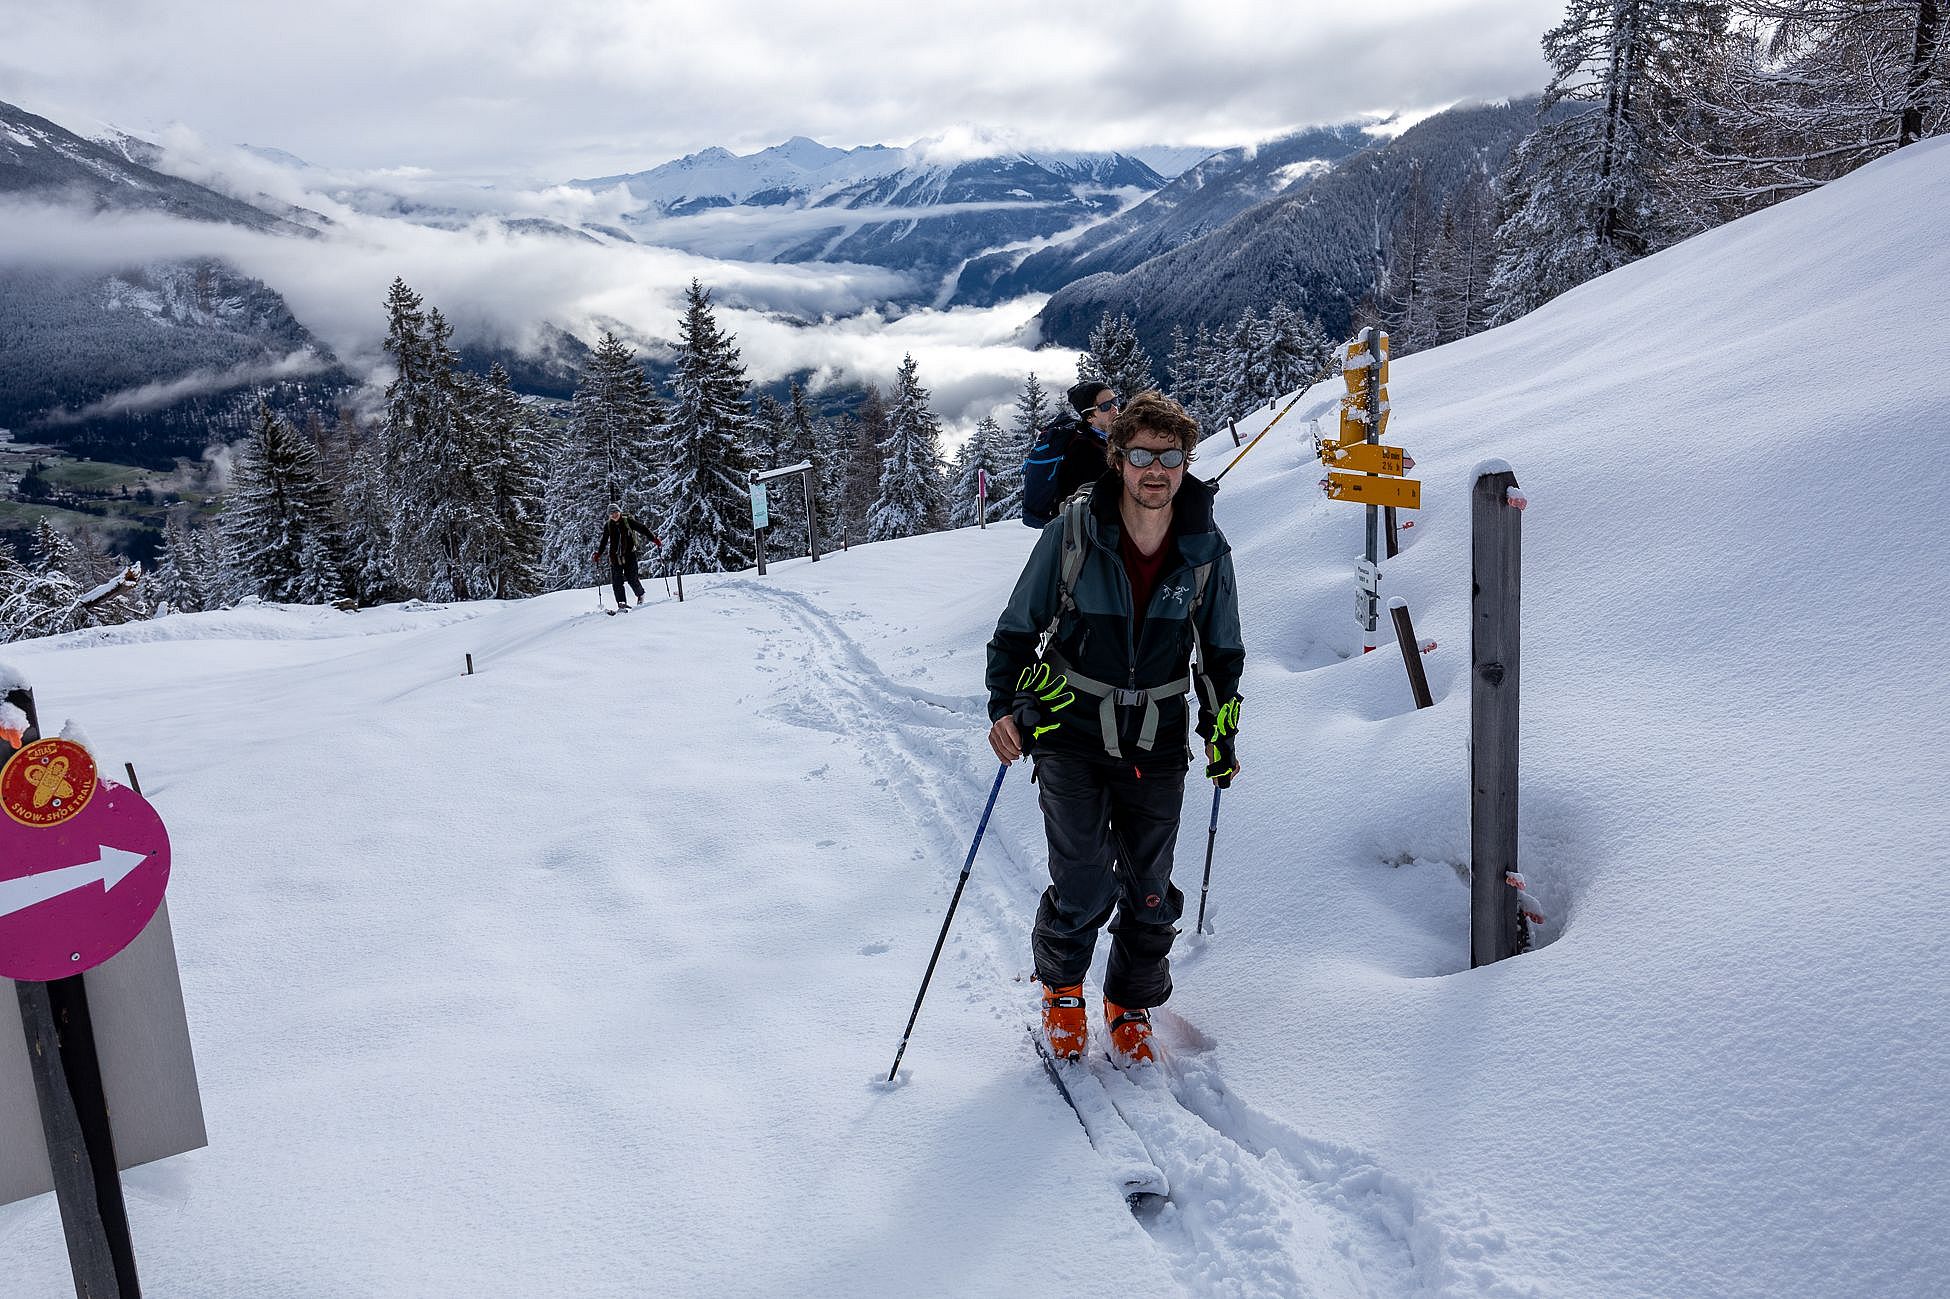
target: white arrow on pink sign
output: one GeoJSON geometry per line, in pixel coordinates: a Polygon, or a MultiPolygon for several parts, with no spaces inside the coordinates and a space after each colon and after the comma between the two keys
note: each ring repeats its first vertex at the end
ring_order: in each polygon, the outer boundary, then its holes
{"type": "Polygon", "coordinates": [[[83,810],[56,825],[37,829],[0,814],[0,977],[29,981],[49,981],[86,971],[112,958],[139,935],[161,903],[169,876],[170,854],[167,833],[155,809],[131,789],[103,780],[83,810]]]}

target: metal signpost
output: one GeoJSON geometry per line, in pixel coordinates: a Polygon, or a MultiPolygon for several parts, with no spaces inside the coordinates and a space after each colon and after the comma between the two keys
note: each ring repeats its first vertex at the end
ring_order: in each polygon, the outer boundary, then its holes
{"type": "Polygon", "coordinates": [[[14,983],[0,1027],[17,1015],[24,1049],[18,1056],[0,1039],[0,1146],[9,1154],[0,1173],[0,1203],[52,1190],[57,1197],[78,1297],[132,1299],[140,1293],[118,1169],[205,1144],[163,895],[170,873],[170,843],[160,818],[139,792],[102,778],[87,748],[66,739],[40,739],[32,692],[23,686],[7,692],[6,703],[26,716],[26,729],[0,769],[0,978],[14,983]]]}
{"type": "Polygon", "coordinates": [[[1392,513],[1395,508],[1419,509],[1420,482],[1400,476],[1415,465],[1403,449],[1379,443],[1390,416],[1388,396],[1388,335],[1370,326],[1346,348],[1343,370],[1346,390],[1341,402],[1338,438],[1316,440],[1320,460],[1330,471],[1319,483],[1330,499],[1358,502],[1366,507],[1365,551],[1357,561],[1356,621],[1364,631],[1364,653],[1375,649],[1379,614],[1380,511],[1389,510],[1389,555],[1394,555],[1392,513]]]}
{"type": "Polygon", "coordinates": [[[818,527],[814,481],[814,467],[810,461],[803,462],[766,471],[752,471],[750,479],[754,530],[757,543],[757,572],[761,576],[766,574],[764,532],[770,526],[765,484],[773,480],[795,476],[800,479],[806,505],[809,556],[814,563],[821,558],[817,540],[818,527]]]}

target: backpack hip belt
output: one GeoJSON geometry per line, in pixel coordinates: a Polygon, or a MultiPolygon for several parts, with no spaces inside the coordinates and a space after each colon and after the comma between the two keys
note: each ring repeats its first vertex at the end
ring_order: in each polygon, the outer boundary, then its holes
{"type": "Polygon", "coordinates": [[[1133,690],[1092,679],[1079,674],[1061,654],[1052,650],[1049,656],[1051,666],[1066,677],[1071,688],[1100,698],[1099,721],[1106,753],[1112,758],[1121,760],[1123,755],[1119,742],[1116,714],[1116,707],[1142,707],[1144,711],[1138,739],[1138,748],[1145,752],[1151,751],[1155,743],[1160,717],[1159,698],[1181,698],[1192,685],[1191,675],[1164,684],[1133,690]]]}

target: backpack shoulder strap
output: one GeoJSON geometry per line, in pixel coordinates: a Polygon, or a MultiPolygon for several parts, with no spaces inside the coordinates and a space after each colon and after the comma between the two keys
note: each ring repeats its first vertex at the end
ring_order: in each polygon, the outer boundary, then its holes
{"type": "Polygon", "coordinates": [[[1087,555],[1088,541],[1085,529],[1085,517],[1089,508],[1089,496],[1079,495],[1066,502],[1060,515],[1063,525],[1063,541],[1060,557],[1058,604],[1057,611],[1042,636],[1038,654],[1039,660],[1046,654],[1065,616],[1075,609],[1074,591],[1087,555]]]}
{"type": "Polygon", "coordinates": [[[1207,674],[1206,647],[1200,628],[1199,616],[1205,591],[1217,561],[1211,561],[1194,568],[1192,576],[1193,590],[1188,612],[1188,619],[1192,632],[1197,660],[1194,683],[1201,702],[1208,710],[1216,712],[1219,702],[1216,698],[1216,690],[1207,674]]]}

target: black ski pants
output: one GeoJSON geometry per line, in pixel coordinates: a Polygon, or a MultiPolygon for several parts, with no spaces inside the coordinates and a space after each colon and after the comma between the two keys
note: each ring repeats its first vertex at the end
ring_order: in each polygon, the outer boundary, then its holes
{"type": "Polygon", "coordinates": [[[1172,991],[1168,958],[1185,899],[1170,880],[1186,775],[1184,769],[1139,773],[1131,766],[1100,763],[1059,752],[1035,758],[1040,803],[1045,819],[1052,882],[1041,898],[1032,938],[1036,978],[1049,986],[1080,984],[1089,967],[1098,931],[1110,920],[1111,943],[1103,995],[1126,1009],[1163,1005],[1172,991]]]}
{"type": "Polygon", "coordinates": [[[616,602],[619,608],[623,606],[625,599],[624,589],[626,580],[634,591],[637,601],[641,603],[645,593],[637,572],[637,561],[633,558],[626,560],[612,560],[610,567],[610,574],[616,602]]]}

